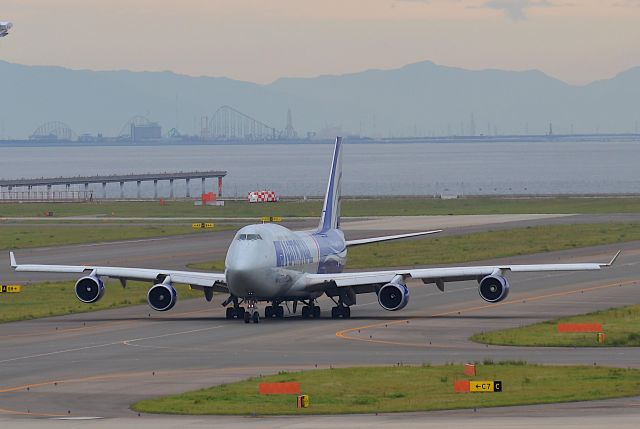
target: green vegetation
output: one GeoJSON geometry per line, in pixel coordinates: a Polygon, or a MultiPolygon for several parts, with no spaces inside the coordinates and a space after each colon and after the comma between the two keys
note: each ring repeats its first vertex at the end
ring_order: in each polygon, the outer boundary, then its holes
{"type": "MultiPolygon", "coordinates": [[[[348,268],[366,268],[404,266],[418,266],[468,262],[472,261],[568,249],[636,240],[640,240],[640,224],[612,224],[601,224],[550,225],[489,232],[476,233],[464,235],[439,237],[435,235],[425,238],[373,244],[351,248],[348,253],[348,268]]],[[[216,271],[224,268],[223,261],[216,261],[193,264],[189,264],[190,268],[216,271]]]]}
{"type": "MultiPolygon", "coordinates": [[[[124,290],[117,281],[112,281],[106,284],[104,297],[95,304],[85,304],[77,300],[74,291],[74,282],[52,282],[24,285],[21,293],[0,293],[0,323],[85,312],[114,308],[146,303],[146,295],[151,283],[129,282],[124,290]]],[[[187,286],[177,285],[178,299],[184,299],[202,296],[202,292],[190,290],[187,286]]]]}
{"type": "Polygon", "coordinates": [[[215,261],[207,262],[188,264],[187,267],[189,268],[208,271],[219,272],[224,271],[225,265],[223,260],[219,260],[215,261]]]}
{"type": "MultiPolygon", "coordinates": [[[[466,198],[446,200],[431,198],[405,198],[347,199],[343,200],[342,215],[347,216],[438,215],[494,214],[567,213],[633,213],[640,212],[640,198],[634,197],[586,198],[576,197],[574,198],[466,198]]],[[[139,202],[44,203],[9,203],[0,205],[0,217],[40,217],[51,210],[56,218],[70,216],[133,217],[249,217],[253,218],[265,216],[302,217],[318,217],[321,211],[322,200],[316,199],[307,201],[297,200],[284,200],[278,203],[252,204],[245,201],[226,201],[224,207],[204,206],[194,206],[193,201],[167,201],[162,207],[155,201],[139,202]]]]}
{"type": "Polygon", "coordinates": [[[476,342],[499,345],[520,346],[536,346],[581,347],[640,346],[640,304],[620,308],[616,308],[534,324],[529,326],[472,335],[471,340],[476,342]],[[607,340],[602,344],[597,343],[596,333],[557,333],[557,323],[601,323],[607,340]]]}
{"type": "Polygon", "coordinates": [[[454,393],[453,381],[464,379],[462,365],[378,367],[365,367],[308,371],[253,378],[239,382],[186,393],[141,401],[131,407],[137,411],[170,414],[223,414],[246,415],[323,414],[401,412],[504,406],[590,400],[640,395],[640,370],[579,366],[544,366],[527,364],[523,362],[506,362],[506,363],[479,365],[476,380],[499,380],[503,382],[503,393],[454,393]],[[299,381],[302,392],[310,396],[310,408],[297,410],[295,395],[258,395],[258,385],[262,382],[280,382],[299,381]]]}
{"type": "Polygon", "coordinates": [[[640,240],[640,224],[630,223],[612,224],[578,224],[537,226],[500,231],[492,231],[458,236],[440,237],[436,235],[423,239],[374,244],[350,249],[348,256],[348,264],[349,268],[383,267],[409,265],[415,266],[431,264],[441,264],[456,263],[577,248],[636,240],[640,240]]]}
{"type": "Polygon", "coordinates": [[[235,226],[227,225],[216,226],[214,230],[197,230],[188,225],[130,225],[126,224],[108,225],[51,225],[41,224],[39,225],[0,225],[0,249],[14,249],[49,246],[115,241],[197,233],[202,233],[206,231],[221,231],[235,228],[235,226]]]}

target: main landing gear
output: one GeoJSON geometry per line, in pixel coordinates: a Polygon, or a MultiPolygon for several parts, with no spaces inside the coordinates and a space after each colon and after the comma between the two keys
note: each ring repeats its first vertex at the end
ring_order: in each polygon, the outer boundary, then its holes
{"type": "Polygon", "coordinates": [[[341,318],[347,319],[350,318],[350,307],[343,305],[337,305],[339,306],[332,307],[331,313],[332,319],[336,319],[341,318]]]}
{"type": "Polygon", "coordinates": [[[226,308],[226,320],[239,319],[243,319],[245,312],[245,308],[239,305],[244,301],[239,302],[237,297],[231,297],[222,305],[227,305],[231,300],[234,306],[226,308]]]}
{"type": "Polygon", "coordinates": [[[313,301],[309,301],[309,305],[305,305],[302,309],[302,319],[317,318],[315,319],[320,318],[321,314],[321,310],[319,306],[315,305],[313,301]]]}
{"type": "Polygon", "coordinates": [[[265,318],[272,318],[283,319],[284,317],[284,309],[282,306],[275,302],[273,302],[272,305],[266,306],[265,309],[265,318]]]}
{"type": "Polygon", "coordinates": [[[241,319],[244,317],[245,309],[244,307],[228,307],[226,310],[226,319],[228,320],[237,319],[241,319]]]}
{"type": "MultiPolygon", "coordinates": [[[[338,301],[332,296],[328,295],[329,297],[336,305],[335,307],[332,307],[331,314],[332,319],[339,319],[337,318],[350,319],[350,306],[346,304],[342,296],[338,301]]],[[[356,303],[353,300],[352,303],[356,303]]]]}
{"type": "MultiPolygon", "coordinates": [[[[229,299],[222,304],[227,305],[233,301],[233,306],[226,308],[226,319],[229,320],[237,319],[242,320],[246,323],[260,323],[260,316],[257,305],[257,300],[253,299],[244,299],[240,300],[235,297],[229,297],[229,299]],[[241,306],[239,305],[246,302],[247,308],[241,306]]],[[[273,301],[271,305],[265,307],[265,318],[271,318],[284,319],[284,309],[279,301],[273,301]]]]}

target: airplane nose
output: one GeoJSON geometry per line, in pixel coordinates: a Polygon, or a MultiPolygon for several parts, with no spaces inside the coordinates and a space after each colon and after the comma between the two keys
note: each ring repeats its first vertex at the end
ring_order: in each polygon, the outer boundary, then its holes
{"type": "Polygon", "coordinates": [[[244,297],[255,296],[257,297],[269,295],[269,291],[265,289],[264,280],[264,273],[260,272],[263,270],[247,269],[235,269],[227,268],[226,273],[226,278],[229,289],[232,294],[239,297],[244,297]]]}
{"type": "Polygon", "coordinates": [[[270,290],[268,278],[269,265],[264,258],[264,251],[258,245],[259,243],[241,243],[239,245],[233,244],[230,246],[225,263],[226,267],[226,276],[227,284],[231,293],[236,296],[245,298],[250,296],[261,297],[269,296],[273,291],[270,290]]]}

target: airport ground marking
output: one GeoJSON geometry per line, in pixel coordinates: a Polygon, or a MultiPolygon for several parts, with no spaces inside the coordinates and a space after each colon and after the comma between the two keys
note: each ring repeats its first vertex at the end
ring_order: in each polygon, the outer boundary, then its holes
{"type": "MultiPolygon", "coordinates": [[[[122,378],[141,377],[148,378],[149,371],[139,371],[137,372],[105,374],[95,376],[81,377],[69,379],[63,379],[49,380],[44,382],[34,383],[0,389],[0,393],[7,393],[18,392],[41,387],[55,385],[109,380],[122,378]]],[[[190,368],[174,370],[163,370],[161,374],[181,374],[185,372],[193,373],[226,372],[253,369],[263,371],[266,367],[240,367],[236,368],[190,368]]],[[[0,408],[0,413],[9,414],[38,416],[39,417],[51,417],[66,416],[66,414],[50,414],[31,412],[27,412],[0,408]]],[[[269,368],[275,371],[282,368],[278,366],[269,368]]],[[[312,369],[309,365],[308,369],[312,369]]]]}
{"type": "Polygon", "coordinates": [[[77,351],[88,350],[97,348],[101,348],[120,344],[122,341],[116,341],[114,342],[96,345],[79,347],[61,350],[50,352],[31,355],[23,356],[1,360],[0,359],[0,364],[17,361],[36,358],[49,356],[66,353],[77,351]]]}
{"type": "Polygon", "coordinates": [[[217,325],[217,326],[202,328],[179,332],[158,335],[154,336],[144,337],[133,339],[121,341],[123,345],[131,346],[133,342],[136,342],[148,340],[173,336],[205,331],[210,330],[217,329],[227,326],[225,325],[217,325]]]}
{"type": "MultiPolygon", "coordinates": [[[[510,301],[471,307],[440,313],[432,314],[431,317],[439,317],[466,312],[481,310],[498,306],[520,304],[524,301],[536,301],[554,297],[570,295],[583,292],[587,292],[609,288],[637,284],[637,280],[627,280],[584,288],[573,289],[569,291],[557,292],[535,296],[520,298],[510,301]]],[[[391,345],[396,345],[412,347],[431,348],[466,348],[461,346],[449,345],[438,345],[422,343],[412,343],[356,337],[348,334],[358,331],[370,329],[378,327],[402,324],[407,324],[412,318],[405,319],[388,322],[383,322],[341,330],[336,332],[336,337],[347,340],[359,341],[378,344],[391,345]]]]}
{"type": "Polygon", "coordinates": [[[623,281],[619,281],[612,283],[583,288],[573,289],[569,291],[556,292],[542,295],[518,298],[517,300],[505,301],[493,304],[489,304],[459,309],[441,313],[433,314],[432,317],[438,317],[467,312],[508,305],[519,304],[523,301],[537,301],[553,297],[566,296],[578,293],[610,288],[620,286],[626,286],[632,284],[637,283],[637,280],[627,280],[623,281]]]}
{"type": "MultiPolygon", "coordinates": [[[[0,393],[10,393],[47,386],[52,386],[56,384],[65,384],[89,382],[94,381],[136,377],[144,377],[148,378],[150,372],[149,371],[123,372],[99,375],[64,379],[56,379],[4,388],[0,388],[0,393]]],[[[268,370],[273,370],[275,375],[277,371],[282,370],[282,366],[248,366],[246,367],[208,368],[189,368],[162,370],[156,374],[172,375],[184,373],[208,373],[212,372],[217,373],[227,373],[240,370],[244,371],[249,370],[261,371],[268,370]]],[[[315,369],[313,365],[301,365],[296,367],[299,371],[315,369]]]]}
{"type": "Polygon", "coordinates": [[[60,334],[98,328],[99,327],[108,327],[123,324],[130,323],[130,321],[122,320],[124,321],[118,321],[103,323],[98,323],[94,325],[73,328],[57,329],[50,330],[39,332],[33,332],[17,334],[1,335],[0,339],[17,338],[36,336],[48,336],[52,334],[60,334]]]}
{"type": "Polygon", "coordinates": [[[22,411],[8,409],[0,408],[0,414],[21,415],[25,416],[44,417],[60,417],[65,416],[65,414],[39,413],[36,412],[22,411]]]}
{"type": "MultiPolygon", "coordinates": [[[[57,333],[64,333],[87,330],[89,329],[102,328],[118,325],[134,325],[137,323],[143,323],[139,320],[132,321],[130,320],[120,320],[122,321],[117,321],[93,324],[89,326],[85,326],[74,328],[70,328],[29,333],[4,335],[0,336],[0,339],[11,338],[18,338],[30,336],[48,336],[57,333]]],[[[170,314],[165,317],[173,319],[183,316],[196,314],[211,311],[211,308],[170,314]]],[[[56,317],[65,317],[64,315],[56,317]]],[[[98,311],[104,311],[103,309],[98,311]]]]}
{"type": "Polygon", "coordinates": [[[49,356],[73,352],[106,347],[124,344],[128,341],[141,341],[146,339],[150,339],[190,333],[207,330],[217,329],[226,325],[219,325],[214,327],[210,327],[187,331],[179,332],[144,338],[125,340],[120,340],[108,343],[73,348],[37,354],[18,357],[0,360],[0,364],[5,363],[23,360],[49,356]]]}

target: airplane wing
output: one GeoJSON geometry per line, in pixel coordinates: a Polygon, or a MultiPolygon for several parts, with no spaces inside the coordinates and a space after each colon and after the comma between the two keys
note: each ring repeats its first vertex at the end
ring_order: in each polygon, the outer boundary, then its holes
{"type": "Polygon", "coordinates": [[[309,274],[306,279],[308,289],[313,290],[326,289],[332,287],[355,287],[358,294],[357,286],[366,286],[383,285],[389,283],[400,276],[404,279],[410,278],[419,279],[425,283],[435,283],[440,289],[444,291],[444,282],[472,280],[479,280],[490,275],[503,275],[509,272],[538,272],[561,271],[575,271],[598,270],[612,265],[620,254],[619,250],[609,263],[544,264],[528,265],[507,265],[479,266],[413,269],[403,269],[384,271],[358,272],[352,272],[332,274],[309,274]]]}
{"type": "Polygon", "coordinates": [[[18,264],[15,257],[14,253],[10,252],[11,267],[16,271],[29,272],[68,273],[87,274],[94,273],[95,275],[113,278],[117,278],[122,281],[131,280],[154,281],[161,281],[167,277],[170,277],[172,282],[186,284],[193,286],[198,286],[204,288],[213,288],[217,291],[227,291],[225,274],[219,273],[211,273],[154,269],[115,267],[91,266],[82,265],[80,266],[58,265],[18,264]]]}
{"type": "Polygon", "coordinates": [[[346,240],[346,247],[352,246],[380,242],[400,239],[421,236],[433,234],[438,233],[443,231],[441,230],[433,230],[431,231],[427,231],[411,233],[395,235],[378,237],[369,238],[353,240],[346,240]]]}

